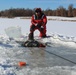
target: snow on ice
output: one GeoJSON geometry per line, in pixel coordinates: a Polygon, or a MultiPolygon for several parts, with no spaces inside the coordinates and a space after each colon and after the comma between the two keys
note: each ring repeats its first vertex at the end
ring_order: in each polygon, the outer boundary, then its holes
{"type": "MultiPolygon", "coordinates": [[[[0,18],[0,31],[1,29],[0,34],[0,75],[26,75],[24,74],[29,75],[29,74],[32,75],[38,75],[36,74],[43,75],[58,75],[56,74],[61,75],[76,75],[76,66],[67,62],[67,60],[65,63],[65,61],[58,58],[56,58],[56,60],[54,60],[55,58],[51,54],[51,58],[50,55],[46,54],[46,56],[41,56],[44,54],[37,54],[37,56],[34,56],[34,53],[35,52],[29,49],[28,51],[28,48],[24,48],[20,47],[20,45],[14,40],[18,40],[21,41],[26,40],[25,37],[28,36],[29,32],[29,28],[31,23],[30,24],[30,19],[22,19],[19,17],[17,18],[0,18]],[[29,65],[23,68],[18,67],[17,64],[17,63],[22,60],[27,62],[31,65],[29,67],[29,65]],[[13,39],[9,39],[9,37],[13,37],[13,39]],[[51,62],[54,61],[56,61],[56,64],[55,62],[51,62]],[[48,60],[48,62],[46,61],[44,60],[48,60]],[[41,63],[42,65],[39,64],[41,63]],[[60,64],[63,63],[62,65],[60,64]],[[15,65],[16,63],[16,66],[13,65],[15,65]],[[32,70],[31,68],[32,65],[32,70]],[[66,62],[66,66],[65,64],[66,62]],[[53,64],[54,63],[54,66],[53,64]]],[[[76,55],[76,34],[75,29],[76,31],[76,18],[72,18],[58,17],[49,17],[48,15],[47,19],[48,17],[47,30],[47,35],[49,36],[51,36],[43,39],[42,40],[43,42],[47,44],[47,45],[51,47],[51,51],[55,52],[65,57],[65,55],[68,59],[69,58],[74,61],[75,63],[75,59],[74,55],[76,55]],[[73,56],[71,57],[71,54],[73,56]],[[72,59],[70,58],[72,58],[74,58],[72,59]],[[60,50],[61,49],[63,50],[60,50]],[[65,54],[62,54],[63,53],[65,54]]],[[[38,36],[39,32],[37,31],[35,31],[35,36],[38,36]]],[[[39,49],[34,50],[37,51],[41,53],[39,49]]],[[[49,50],[49,48],[46,48],[46,50],[49,50]]],[[[36,54],[37,52],[35,53],[36,54]]]]}

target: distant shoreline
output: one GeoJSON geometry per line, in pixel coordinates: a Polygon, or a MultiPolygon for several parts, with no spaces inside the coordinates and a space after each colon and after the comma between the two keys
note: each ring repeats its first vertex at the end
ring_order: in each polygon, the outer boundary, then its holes
{"type": "MultiPolygon", "coordinates": [[[[49,20],[58,21],[67,21],[72,22],[76,22],[76,17],[67,17],[55,16],[47,16],[48,22],[49,20]]],[[[31,17],[12,17],[12,18],[8,18],[10,19],[16,18],[23,19],[31,19],[31,17]]],[[[9,17],[0,17],[1,18],[7,18],[9,17]]]]}

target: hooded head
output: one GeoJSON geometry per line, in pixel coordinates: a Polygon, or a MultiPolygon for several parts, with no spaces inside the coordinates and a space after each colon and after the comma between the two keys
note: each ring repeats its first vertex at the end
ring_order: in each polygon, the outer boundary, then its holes
{"type": "Polygon", "coordinates": [[[42,12],[41,8],[36,8],[35,10],[35,14],[38,16],[40,16],[42,12]]]}

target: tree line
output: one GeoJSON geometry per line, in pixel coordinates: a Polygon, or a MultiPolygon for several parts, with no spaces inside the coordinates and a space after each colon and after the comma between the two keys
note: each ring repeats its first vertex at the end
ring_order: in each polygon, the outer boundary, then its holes
{"type": "MultiPolygon", "coordinates": [[[[64,8],[63,6],[59,6],[57,9],[53,10],[48,8],[48,9],[42,11],[46,14],[44,15],[51,16],[57,16],[70,17],[76,17],[76,8],[73,8],[73,5],[71,3],[68,7],[68,9],[64,8]]],[[[7,10],[1,11],[0,12],[0,17],[10,17],[8,18],[14,17],[18,17],[31,16],[34,14],[34,10],[36,9],[32,9],[26,8],[28,9],[20,8],[12,8],[7,10]]]]}

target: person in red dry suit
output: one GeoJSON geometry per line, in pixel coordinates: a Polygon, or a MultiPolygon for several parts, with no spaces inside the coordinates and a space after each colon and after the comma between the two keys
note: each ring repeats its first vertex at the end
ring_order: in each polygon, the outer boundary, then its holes
{"type": "Polygon", "coordinates": [[[46,15],[42,12],[41,8],[36,8],[35,10],[35,14],[32,16],[31,21],[30,31],[29,35],[29,39],[32,40],[34,39],[34,32],[37,28],[40,32],[40,35],[39,36],[44,38],[45,36],[46,38],[46,29],[47,19],[46,15]]]}

